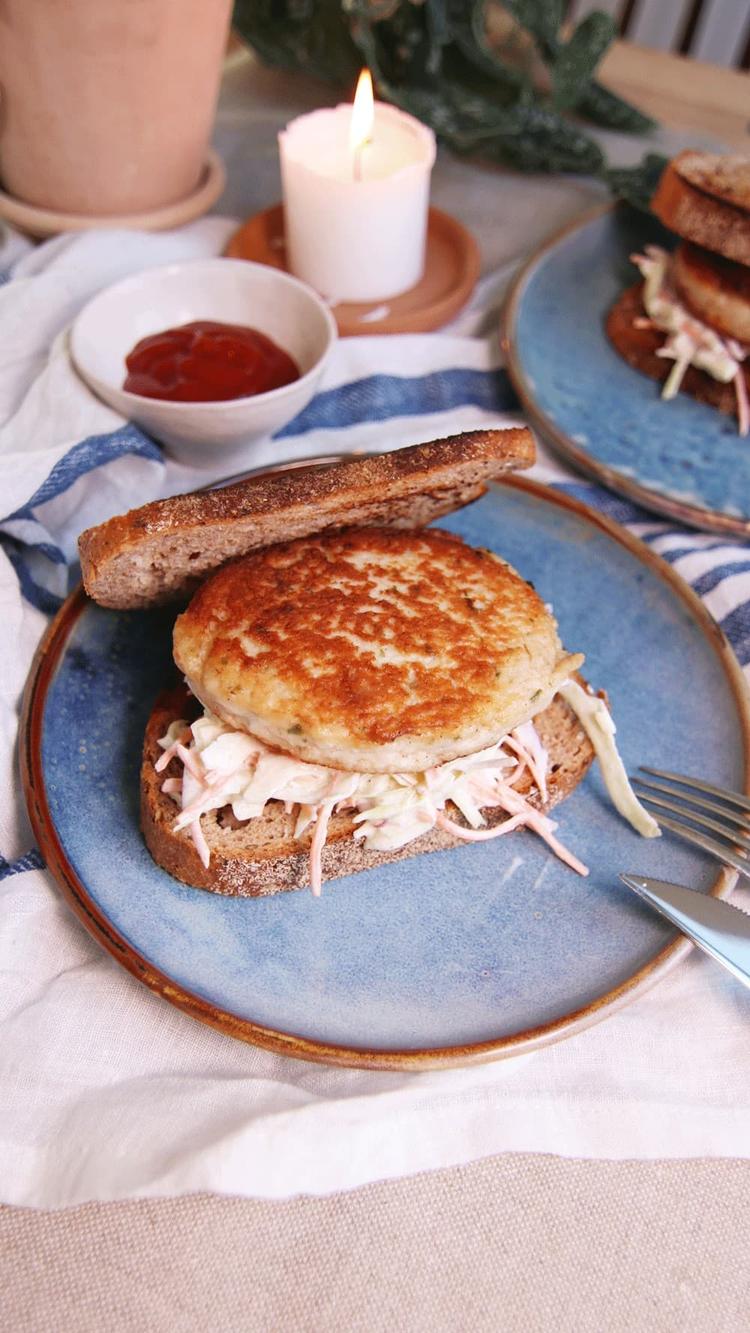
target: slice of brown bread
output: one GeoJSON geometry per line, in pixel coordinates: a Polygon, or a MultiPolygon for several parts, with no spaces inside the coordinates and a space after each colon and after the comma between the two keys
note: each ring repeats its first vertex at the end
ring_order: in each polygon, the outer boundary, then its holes
{"type": "Polygon", "coordinates": [[[102,605],[120,609],[150,606],[189,594],[210,572],[254,549],[337,528],[356,526],[419,527],[480,497],[491,477],[533,465],[536,449],[530,432],[526,427],[501,430],[478,430],[368,458],[353,458],[326,468],[269,473],[217,490],[191,493],[154,502],[81,533],[79,544],[83,581],[89,595],[102,605]]]}
{"type": "Polygon", "coordinates": [[[750,154],[720,154],[694,150],[684,150],[676,160],[681,177],[690,184],[717,199],[746,210],[750,209],[750,154]]]}
{"type": "MultiPolygon", "coordinates": [[[[674,362],[656,354],[658,349],[664,345],[665,334],[656,329],[635,327],[634,320],[646,317],[642,299],[643,283],[637,283],[621,294],[609,312],[605,326],[608,337],[619,354],[635,369],[655,380],[663,383],[669,374],[674,362]]],[[[680,390],[726,414],[737,416],[737,400],[734,384],[719,382],[700,369],[690,366],[685,373],[680,390]]],[[[750,368],[743,366],[743,372],[750,392],[750,368]]]]}
{"type": "MultiPolygon", "coordinates": [[[[229,808],[204,815],[200,822],[211,853],[209,868],[203,867],[188,831],[174,832],[173,826],[178,810],[174,801],[160,790],[166,776],[179,776],[180,766],[175,760],[159,775],[153,766],[162,752],[157,742],[174,719],[193,716],[196,705],[182,685],[159,696],[145,733],[141,779],[141,825],[147,847],[155,861],[172,876],[189,885],[225,895],[259,897],[308,886],[310,831],[297,840],[293,836],[294,816],[286,814],[281,803],[271,801],[263,817],[238,825],[229,808]]],[[[573,710],[558,696],[534,722],[550,757],[547,810],[568,796],[586,774],[595,754],[573,710]]],[[[459,845],[462,839],[436,828],[392,853],[367,851],[352,836],[354,825],[348,812],[332,816],[322,856],[323,880],[330,880],[406,858],[459,845]]],[[[487,824],[492,827],[508,817],[503,810],[486,810],[487,824]]],[[[457,823],[466,822],[452,805],[448,812],[457,823]]],[[[532,785],[527,781],[517,789],[527,796],[532,785]]],[[[542,807],[536,791],[529,798],[532,805],[542,807]]]]}
{"type": "Polygon", "coordinates": [[[733,155],[728,157],[687,151],[677,156],[664,170],[651,203],[652,210],[666,226],[681,236],[718,254],[744,264],[750,264],[750,159],[733,155]]]}

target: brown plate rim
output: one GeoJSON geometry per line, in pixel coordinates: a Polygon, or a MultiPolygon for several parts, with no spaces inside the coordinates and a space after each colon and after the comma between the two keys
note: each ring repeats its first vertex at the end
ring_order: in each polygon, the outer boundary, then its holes
{"type": "MultiPolygon", "coordinates": [[[[318,1042],[296,1034],[261,1025],[215,1006],[174,981],[151,964],[110,924],[73,868],[58,837],[47,800],[41,757],[44,706],[49,686],[76,621],[89,601],[80,584],[68,597],[48,628],[35,654],[24,693],[19,738],[22,782],[32,828],[49,870],[67,902],[84,927],[117,962],[150,989],[187,1014],[228,1035],[273,1052],[318,1063],[386,1071],[439,1069],[489,1061],[530,1051],[575,1034],[612,1013],[660,979],[694,946],[685,937],[677,936],[624,982],[589,1003],[550,1023],[479,1043],[417,1049],[375,1049],[318,1042]]],[[[690,587],[670,566],[623,527],[573,497],[527,478],[509,477],[496,484],[519,490],[574,514],[597,527],[656,573],[685,605],[719,658],[735,702],[742,737],[744,792],[750,796],[750,706],[741,669],[724,634],[690,587]]],[[[722,868],[708,892],[724,899],[736,883],[736,873],[722,868]]]]}
{"type": "Polygon", "coordinates": [[[750,521],[682,501],[646,487],[595,459],[583,449],[542,410],[536,400],[533,388],[525,374],[516,343],[516,326],[520,307],[527,285],[540,262],[566,238],[608,213],[614,213],[617,205],[603,204],[591,209],[553,233],[524,263],[509,289],[501,317],[500,333],[508,374],[529,420],[554,450],[581,472],[593,477],[608,489],[625,497],[648,511],[700,530],[739,537],[744,540],[750,538],[750,521]]]}

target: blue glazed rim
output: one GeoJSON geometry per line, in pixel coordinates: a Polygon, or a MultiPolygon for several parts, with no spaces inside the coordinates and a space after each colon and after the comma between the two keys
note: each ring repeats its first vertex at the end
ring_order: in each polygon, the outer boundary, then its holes
{"type": "Polygon", "coordinates": [[[517,329],[521,306],[528,286],[541,263],[566,239],[605,215],[614,213],[618,205],[604,204],[588,211],[556,232],[535,251],[522,267],[508,292],[501,319],[501,340],[509,376],[530,421],[545,439],[566,461],[610,490],[623,496],[646,509],[692,527],[746,539],[750,538],[750,519],[744,519],[687,502],[651,489],[601,462],[580,446],[539,406],[533,386],[527,376],[518,350],[517,329]]]}
{"type": "MultiPolygon", "coordinates": [[[[315,1062],[377,1070],[424,1070],[480,1063],[530,1051],[575,1034],[614,1012],[664,976],[693,947],[686,937],[678,935],[622,983],[553,1022],[478,1043],[416,1049],[379,1049],[325,1043],[253,1022],[216,1006],[178,983],[143,957],[112,925],[72,866],[57,832],[48,802],[42,759],[44,709],[48,690],[76,623],[89,602],[80,584],[67,598],[38,647],[25,688],[20,731],[20,760],[24,792],[32,827],[49,870],[67,902],[84,927],[111,956],[143,984],[182,1011],[229,1036],[278,1053],[315,1062]]],[[[743,748],[743,790],[750,796],[750,706],[742,673],[726,637],[688,584],[663,560],[615,522],[570,496],[529,480],[510,476],[499,483],[572,513],[598,528],[669,585],[716,653],[736,707],[743,748]]],[[[736,873],[722,868],[708,891],[715,897],[727,898],[736,881],[736,873]]]]}

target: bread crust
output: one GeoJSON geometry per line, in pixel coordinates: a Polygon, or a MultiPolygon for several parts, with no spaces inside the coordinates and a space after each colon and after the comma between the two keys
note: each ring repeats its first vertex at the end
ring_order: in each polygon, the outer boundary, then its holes
{"type": "MultiPolygon", "coordinates": [[[[160,788],[166,776],[178,776],[178,764],[157,775],[154,765],[162,752],[157,742],[172,721],[185,716],[192,700],[182,684],[159,695],[145,731],[141,778],[141,825],[145,842],[155,862],[176,879],[193,887],[228,896],[261,897],[308,886],[310,831],[297,840],[293,837],[294,819],[275,801],[263,818],[238,827],[230,815],[227,828],[222,826],[220,811],[202,816],[202,828],[212,854],[209,868],[203,866],[188,832],[172,830],[178,807],[160,788]]],[[[534,722],[549,754],[548,800],[543,807],[537,792],[530,794],[530,804],[548,810],[568,796],[587,773],[595,753],[573,710],[558,696],[534,722]]],[[[331,880],[428,852],[444,850],[461,844],[461,839],[436,827],[396,852],[369,852],[351,837],[355,826],[348,812],[332,816],[322,856],[322,879],[331,880]]],[[[501,809],[484,812],[490,828],[508,817],[501,809]]],[[[527,796],[532,786],[526,774],[517,790],[527,796]]],[[[459,812],[451,807],[451,817],[461,824],[465,822],[459,812]]]]}
{"type": "MultiPolygon", "coordinates": [[[[608,313],[605,326],[608,337],[617,351],[633,368],[659,382],[665,381],[674,363],[668,359],[657,356],[657,351],[664,343],[665,335],[657,329],[635,327],[634,320],[645,315],[642,297],[643,284],[639,282],[623,292],[608,313]]],[[[679,390],[727,414],[737,417],[737,401],[734,383],[722,383],[696,367],[690,365],[685,373],[679,390]]],[[[743,367],[743,372],[750,391],[750,369],[743,367]]]]}
{"type": "Polygon", "coordinates": [[[665,168],[651,202],[651,209],[665,225],[680,236],[729,259],[750,265],[750,214],[747,207],[733,203],[734,193],[727,197],[726,171],[714,166],[713,175],[707,169],[699,170],[695,160],[710,157],[688,151],[679,155],[665,168]],[[708,186],[712,182],[712,192],[708,193],[708,186]]]}
{"type": "Polygon", "coordinates": [[[687,149],[681,152],[676,160],[680,174],[688,183],[717,199],[750,210],[750,155],[737,153],[720,154],[687,149]]]}
{"type": "Polygon", "coordinates": [[[88,594],[101,605],[119,609],[147,607],[188,595],[210,573],[250,551],[303,536],[346,527],[379,526],[417,528],[480,497],[492,477],[531,466],[536,458],[533,438],[527,427],[499,430],[477,430],[367,458],[353,458],[327,468],[296,470],[262,475],[218,490],[191,493],[153,502],[83,532],[78,539],[83,581],[88,594]]]}

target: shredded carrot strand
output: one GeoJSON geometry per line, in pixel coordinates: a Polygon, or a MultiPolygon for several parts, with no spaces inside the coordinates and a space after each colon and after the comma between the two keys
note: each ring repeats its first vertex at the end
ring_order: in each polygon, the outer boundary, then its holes
{"type": "Polygon", "coordinates": [[[310,847],[310,875],[311,889],[314,896],[320,896],[322,884],[322,852],[326,839],[328,825],[333,809],[333,804],[329,802],[322,805],[318,809],[310,847]]]}
{"type": "Polygon", "coordinates": [[[525,816],[521,814],[510,817],[501,824],[493,828],[477,830],[461,826],[439,811],[436,817],[436,824],[445,831],[466,841],[485,841],[506,834],[525,822],[525,816]]]}

